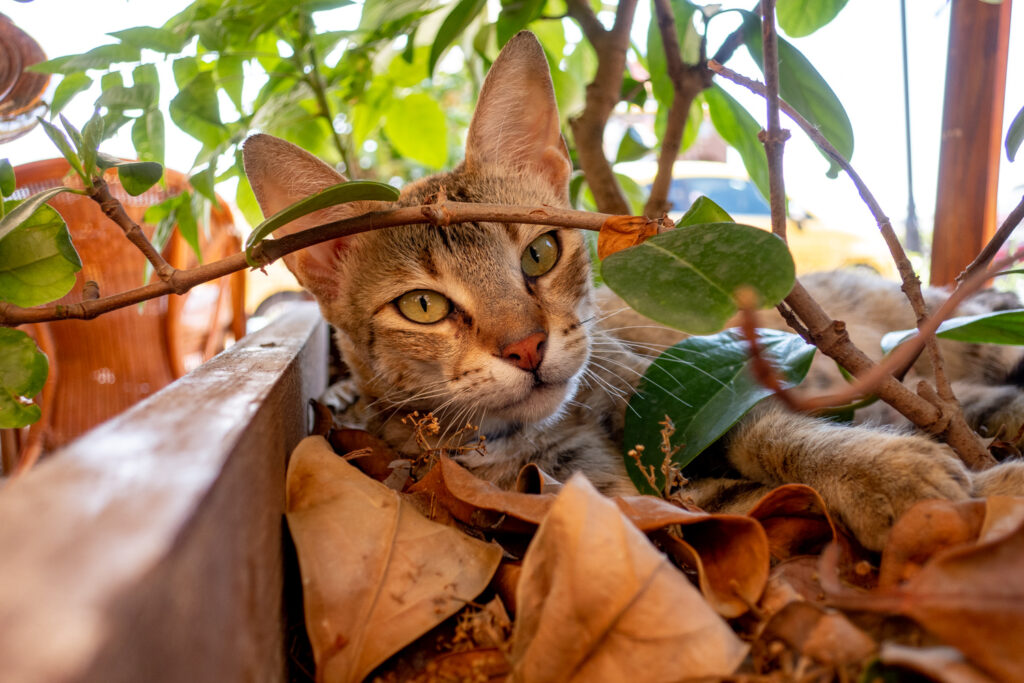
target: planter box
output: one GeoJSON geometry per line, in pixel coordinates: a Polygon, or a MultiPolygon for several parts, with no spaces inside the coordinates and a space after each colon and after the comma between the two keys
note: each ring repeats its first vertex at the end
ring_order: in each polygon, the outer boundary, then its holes
{"type": "Polygon", "coordinates": [[[286,679],[282,547],[285,457],[307,431],[307,399],[322,392],[326,378],[327,331],[314,304],[303,304],[170,386],[78,439],[19,480],[0,487],[0,680],[20,683],[202,681],[280,681],[286,679]]]}

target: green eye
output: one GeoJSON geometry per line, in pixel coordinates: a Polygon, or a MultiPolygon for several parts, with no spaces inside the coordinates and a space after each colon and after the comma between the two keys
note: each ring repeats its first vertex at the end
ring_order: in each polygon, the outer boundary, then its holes
{"type": "Polygon", "coordinates": [[[550,232],[534,240],[524,251],[521,258],[521,266],[524,273],[531,277],[538,277],[548,272],[554,266],[558,259],[559,253],[558,243],[550,232]]]}
{"type": "Polygon", "coordinates": [[[428,290],[414,290],[404,294],[396,300],[397,306],[402,315],[411,321],[424,324],[428,324],[437,322],[446,316],[450,310],[450,302],[446,297],[436,291],[428,290]]]}

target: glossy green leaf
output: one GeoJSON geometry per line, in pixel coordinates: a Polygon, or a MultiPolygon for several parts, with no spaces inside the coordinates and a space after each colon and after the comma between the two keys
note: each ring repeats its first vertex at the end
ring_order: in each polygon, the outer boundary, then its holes
{"type": "Polygon", "coordinates": [[[676,223],[677,228],[705,223],[724,223],[735,222],[731,216],[715,202],[706,196],[700,196],[676,223]]]}
{"type": "Polygon", "coordinates": [[[133,123],[131,133],[132,141],[138,157],[143,160],[152,161],[163,164],[165,152],[165,127],[163,113],[157,109],[153,109],[138,117],[133,123]]]}
{"type": "MultiPolygon", "coordinates": [[[[81,269],[81,262],[71,240],[64,219],[50,206],[41,205],[15,230],[0,240],[0,299],[22,307],[29,307],[47,303],[68,294],[75,282],[75,273],[81,269]]],[[[6,206],[12,206],[17,202],[9,201],[6,206]]]]}
{"type": "Polygon", "coordinates": [[[445,18],[438,31],[430,50],[428,62],[428,75],[432,75],[437,62],[446,49],[467,29],[470,24],[483,9],[487,5],[486,0],[460,0],[445,18]]]}
{"type": "Polygon", "coordinates": [[[16,190],[16,179],[13,167],[7,157],[0,160],[0,199],[10,196],[16,190]]]}
{"type": "Polygon", "coordinates": [[[169,111],[171,118],[179,128],[209,147],[215,147],[227,138],[228,133],[220,118],[217,90],[212,74],[208,72],[201,72],[189,81],[170,102],[169,111]]]}
{"type": "Polygon", "coordinates": [[[250,225],[257,225],[262,221],[263,217],[260,207],[249,182],[246,176],[242,174],[239,179],[235,197],[235,204],[241,212],[246,222],[250,225]]]}
{"type": "MultiPolygon", "coordinates": [[[[970,343],[1012,345],[1024,345],[1024,310],[1011,310],[977,315],[952,318],[945,321],[938,327],[936,337],[970,343]]],[[[917,334],[917,330],[901,330],[888,333],[881,340],[882,349],[887,353],[899,345],[917,334]]]]}
{"type": "MultiPolygon", "coordinates": [[[[671,459],[682,469],[717,440],[755,405],[773,393],[755,380],[750,371],[751,362],[748,342],[738,330],[731,329],[712,336],[688,338],[666,351],[649,367],[630,402],[626,415],[623,438],[624,452],[643,444],[642,459],[645,465],[653,465],[660,488],[664,483],[660,469],[664,456],[660,449],[661,440],[659,423],[668,414],[676,427],[670,443],[681,448],[671,459]]],[[[806,377],[816,348],[796,335],[773,330],[758,330],[761,354],[778,369],[787,386],[794,386],[806,377]]],[[[634,460],[626,455],[625,460],[628,473],[642,493],[657,493],[640,473],[634,460]]]]}
{"type": "MultiPolygon", "coordinates": [[[[852,126],[844,108],[832,89],[804,55],[791,44],[780,37],[778,43],[779,69],[779,96],[817,128],[845,159],[850,160],[854,150],[854,140],[852,126]]],[[[745,44],[753,59],[764,72],[760,20],[756,14],[746,12],[743,27],[745,44]]],[[[827,175],[833,178],[838,175],[839,166],[826,155],[830,165],[827,175]]]]}
{"type": "Polygon", "coordinates": [[[173,54],[181,52],[187,41],[186,37],[171,30],[143,26],[107,33],[111,36],[117,38],[124,44],[168,54],[173,54]]]}
{"type": "Polygon", "coordinates": [[[201,263],[202,259],[199,237],[199,225],[197,208],[194,204],[194,197],[192,193],[182,193],[179,197],[178,209],[176,213],[176,223],[179,232],[201,263]]]}
{"type": "Polygon", "coordinates": [[[64,192],[77,192],[68,187],[54,187],[34,194],[19,202],[5,202],[5,214],[0,221],[0,243],[20,225],[29,219],[38,209],[55,196],[64,192]]]}
{"type": "Polygon", "coordinates": [[[46,134],[55,145],[79,176],[84,176],[80,158],[70,144],[62,131],[52,124],[40,118],[38,119],[46,134]]]}
{"type": "Polygon", "coordinates": [[[768,166],[764,148],[758,137],[761,127],[749,112],[716,83],[704,91],[703,95],[708,105],[711,120],[716,130],[726,142],[737,150],[751,179],[765,198],[769,198],[768,166]]]}
{"type": "Polygon", "coordinates": [[[205,168],[194,174],[189,177],[189,182],[196,191],[213,203],[218,203],[214,189],[215,179],[214,177],[216,168],[212,163],[205,168]]]}
{"type": "Polygon", "coordinates": [[[630,126],[626,131],[621,140],[619,146],[616,156],[615,163],[636,160],[642,158],[650,153],[651,149],[644,144],[639,134],[634,127],[630,126]]]}
{"type": "Polygon", "coordinates": [[[268,237],[275,230],[300,217],[321,209],[357,200],[396,201],[400,192],[390,185],[371,181],[352,181],[335,185],[325,189],[278,212],[255,227],[246,244],[247,248],[253,247],[268,237]]]}
{"type": "Polygon", "coordinates": [[[154,162],[126,162],[116,165],[119,179],[126,192],[132,196],[139,196],[159,181],[163,174],[163,168],[161,164],[154,162]]]}
{"type": "Polygon", "coordinates": [[[84,73],[71,73],[64,76],[56,88],[50,106],[50,117],[51,119],[63,110],[64,107],[78,94],[88,89],[93,84],[93,79],[88,76],[84,73]]]}
{"type": "Polygon", "coordinates": [[[1005,141],[1005,147],[1008,159],[1013,162],[1022,142],[1024,142],[1024,107],[1016,115],[1013,120],[1008,129],[1005,141]]]}
{"type": "Polygon", "coordinates": [[[501,0],[501,10],[496,22],[496,33],[499,47],[503,46],[517,33],[540,16],[545,4],[545,0],[501,0]]]}
{"type": "Polygon", "coordinates": [[[23,331],[0,326],[0,429],[20,428],[36,422],[41,416],[39,405],[26,403],[42,391],[48,372],[48,359],[38,348],[35,342],[23,331]]]}
{"type": "Polygon", "coordinates": [[[385,115],[384,131],[388,139],[400,155],[417,161],[430,168],[437,169],[444,166],[448,159],[447,124],[444,113],[437,102],[426,93],[414,93],[392,102],[385,115]]]}
{"type": "Polygon", "coordinates": [[[845,7],[847,0],[777,0],[776,7],[776,13],[778,24],[790,37],[801,37],[813,33],[833,20],[840,11],[845,7]]]}
{"type": "Polygon", "coordinates": [[[135,62],[140,61],[141,55],[139,47],[123,44],[102,45],[82,54],[59,58],[32,65],[29,70],[47,73],[57,73],[68,74],[89,69],[106,69],[116,63],[135,62]]]}
{"type": "Polygon", "coordinates": [[[749,287],[758,293],[761,307],[774,306],[788,294],[794,283],[794,265],[786,244],[775,235],[755,227],[732,223],[710,223],[679,228],[651,238],[639,245],[610,255],[602,263],[602,275],[606,283],[638,312],[666,325],[694,334],[706,334],[720,330],[737,310],[734,294],[740,287],[749,287]]]}

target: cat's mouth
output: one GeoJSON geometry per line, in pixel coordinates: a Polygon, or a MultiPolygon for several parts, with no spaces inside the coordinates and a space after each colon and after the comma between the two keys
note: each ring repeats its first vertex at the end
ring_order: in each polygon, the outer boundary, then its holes
{"type": "Polygon", "coordinates": [[[533,385],[521,396],[516,398],[502,406],[496,408],[494,412],[505,419],[528,423],[542,421],[557,413],[562,407],[575,393],[577,383],[575,377],[557,381],[546,381],[535,376],[533,385]]]}

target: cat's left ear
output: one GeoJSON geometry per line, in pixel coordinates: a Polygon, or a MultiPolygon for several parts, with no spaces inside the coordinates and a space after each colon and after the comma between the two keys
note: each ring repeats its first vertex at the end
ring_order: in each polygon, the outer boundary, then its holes
{"type": "Polygon", "coordinates": [[[551,184],[559,196],[567,199],[568,183],[572,168],[566,144],[561,135],[557,105],[548,65],[543,49],[535,36],[527,31],[522,31],[508,41],[491,67],[483,85],[467,138],[466,166],[473,171],[492,167],[502,172],[538,173],[551,184]]]}

